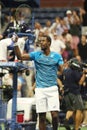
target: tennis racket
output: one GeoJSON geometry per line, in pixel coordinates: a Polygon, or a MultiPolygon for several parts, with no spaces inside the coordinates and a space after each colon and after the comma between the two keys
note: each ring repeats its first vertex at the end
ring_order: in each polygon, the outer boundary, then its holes
{"type": "Polygon", "coordinates": [[[30,21],[32,16],[32,9],[29,5],[25,4],[20,4],[22,5],[18,6],[15,13],[16,19],[23,21],[28,24],[29,24],[30,21]]]}

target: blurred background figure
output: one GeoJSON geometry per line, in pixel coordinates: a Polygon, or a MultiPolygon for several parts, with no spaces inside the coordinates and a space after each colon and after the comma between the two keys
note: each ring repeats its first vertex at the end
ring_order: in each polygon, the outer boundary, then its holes
{"type": "Polygon", "coordinates": [[[81,35],[81,39],[79,44],[78,45],[77,51],[77,55],[79,55],[81,59],[84,63],[87,63],[87,36],[85,35],[81,35]]]}

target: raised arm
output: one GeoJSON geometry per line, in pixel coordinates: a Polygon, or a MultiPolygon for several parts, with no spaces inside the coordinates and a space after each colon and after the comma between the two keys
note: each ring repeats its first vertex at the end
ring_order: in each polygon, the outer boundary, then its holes
{"type": "Polygon", "coordinates": [[[29,60],[30,58],[29,54],[22,54],[17,44],[15,47],[14,45],[14,50],[15,54],[19,60],[29,60]]]}

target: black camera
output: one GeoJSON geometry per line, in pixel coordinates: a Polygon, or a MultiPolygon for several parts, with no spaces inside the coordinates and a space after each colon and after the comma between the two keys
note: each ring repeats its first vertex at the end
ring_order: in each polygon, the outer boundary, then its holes
{"type": "Polygon", "coordinates": [[[87,69],[87,64],[82,62],[79,62],[78,59],[74,58],[73,58],[69,60],[69,66],[73,69],[75,69],[79,71],[83,71],[83,70],[87,69]]]}

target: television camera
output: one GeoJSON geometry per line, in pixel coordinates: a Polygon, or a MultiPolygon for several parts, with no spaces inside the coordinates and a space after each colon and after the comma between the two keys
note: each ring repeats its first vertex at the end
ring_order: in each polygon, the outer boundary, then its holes
{"type": "MultiPolygon", "coordinates": [[[[78,59],[77,58],[73,58],[68,61],[69,65],[72,69],[75,69],[82,72],[85,70],[87,70],[87,64],[83,62],[78,61],[78,59]]],[[[87,73],[87,72],[86,71],[86,73],[87,73]]]]}

